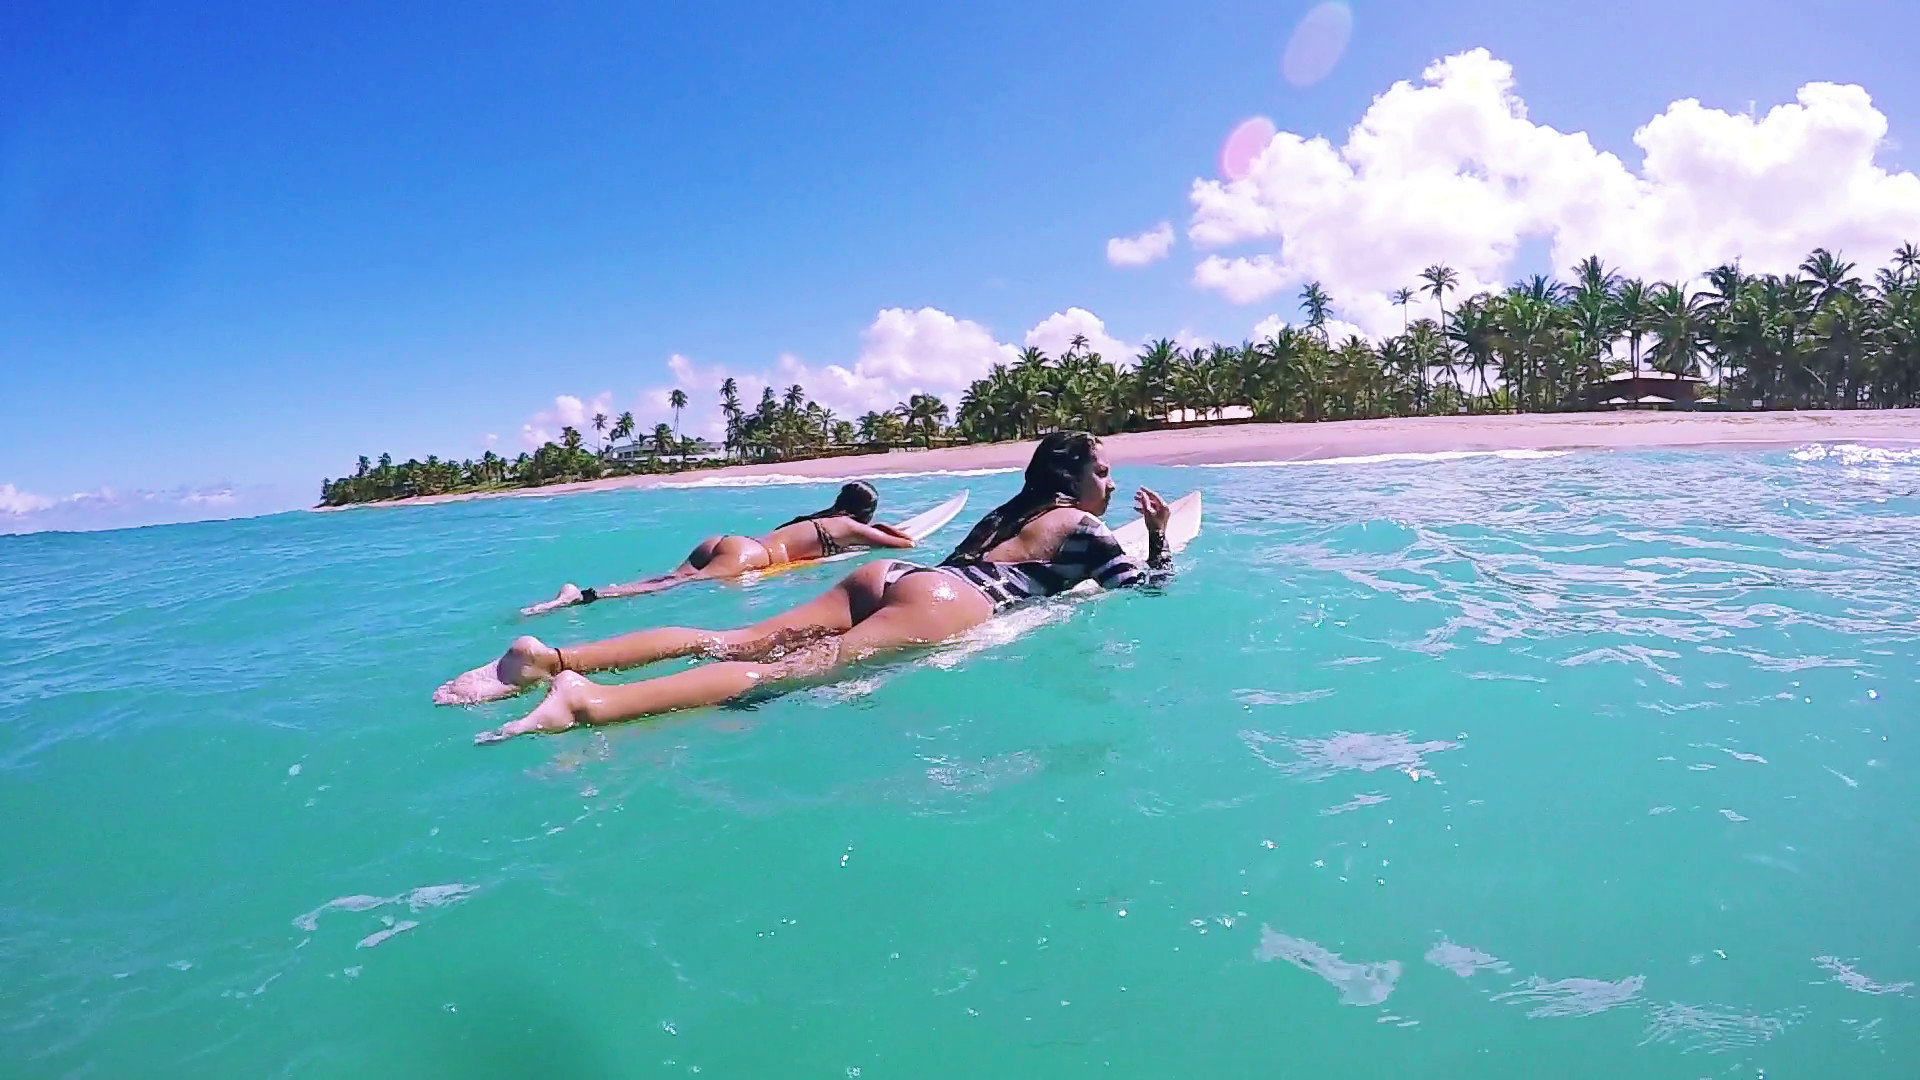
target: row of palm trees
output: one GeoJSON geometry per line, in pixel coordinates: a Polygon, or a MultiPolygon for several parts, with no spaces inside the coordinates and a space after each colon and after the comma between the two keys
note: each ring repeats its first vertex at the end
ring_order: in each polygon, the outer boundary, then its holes
{"type": "Polygon", "coordinates": [[[422,496],[515,487],[529,487],[601,477],[611,470],[604,454],[586,449],[580,430],[567,425],[559,441],[548,441],[534,451],[509,460],[489,450],[478,459],[445,462],[430,454],[425,461],[412,459],[395,464],[390,454],[381,454],[376,463],[364,455],[358,458],[355,472],[343,478],[322,480],[321,505],[334,506],[422,496]]]}
{"type": "MultiPolygon", "coordinates": [[[[636,438],[637,420],[631,411],[613,417],[597,412],[589,422],[598,446],[590,449],[580,428],[563,426],[560,438],[510,460],[489,450],[476,460],[442,461],[436,457],[395,463],[387,453],[374,460],[361,455],[352,475],[322,481],[321,505],[333,506],[431,495],[565,483],[631,473],[670,473],[711,464],[704,444],[679,434],[679,416],[689,403],[684,390],[674,389],[667,398],[675,423],[657,423],[648,437],[636,438]]],[[[955,439],[946,423],[950,410],[936,395],[915,394],[892,410],[868,412],[854,420],[840,419],[832,410],[810,399],[801,385],[791,385],[781,395],[766,387],[756,410],[742,409],[736,380],[728,378],[722,386],[722,409],[726,424],[725,457],[741,462],[768,462],[851,453],[876,452],[907,445],[932,446],[955,439]]]]}
{"type": "Polygon", "coordinates": [[[1027,438],[1053,428],[1072,427],[1107,433],[1152,426],[1177,409],[1215,417],[1230,406],[1245,407],[1257,420],[1298,421],[1477,412],[1576,410],[1602,405],[1607,375],[1652,371],[1698,378],[1715,406],[1753,409],[1920,407],[1920,249],[1907,243],[1868,281],[1836,254],[1817,248],[1792,275],[1749,275],[1733,263],[1704,274],[1705,288],[1624,278],[1593,256],[1575,265],[1571,283],[1536,275],[1499,293],[1481,292],[1447,307],[1460,277],[1441,264],[1423,270],[1422,283],[1393,293],[1403,312],[1403,331],[1376,343],[1351,335],[1335,342],[1327,331],[1334,300],[1317,281],[1300,291],[1303,325],[1282,327],[1263,340],[1182,348],[1167,340],[1153,341],[1128,367],[1110,363],[1078,336],[1058,358],[1031,348],[969,386],[954,416],[958,433],[972,441],[1027,438]],[[1434,298],[1440,317],[1409,320],[1404,311],[1420,293],[1434,298]]]}
{"type": "Polygon", "coordinates": [[[743,408],[736,379],[728,378],[721,385],[721,408],[725,431],[724,445],[729,455],[743,461],[787,460],[857,449],[875,449],[917,442],[930,447],[945,436],[949,407],[935,395],[917,393],[888,411],[870,411],[851,421],[838,417],[831,409],[809,399],[803,387],[796,383],[778,395],[772,386],[764,387],[758,404],[752,411],[743,408]]]}
{"type": "MultiPolygon", "coordinates": [[[[1184,347],[1159,339],[1126,364],[1106,360],[1079,336],[1056,358],[1032,347],[971,384],[954,410],[936,396],[918,393],[894,408],[845,420],[792,384],[782,394],[767,386],[754,409],[744,408],[735,379],[719,388],[728,460],[762,462],[957,442],[1028,438],[1062,426],[1109,433],[1160,425],[1175,409],[1215,418],[1236,405],[1269,422],[1478,412],[1574,410],[1600,405],[1608,375],[1649,370],[1696,377],[1717,406],[1747,409],[1920,407],[1920,248],[1905,243],[1869,278],[1831,251],[1816,248],[1794,273],[1750,275],[1731,263],[1706,272],[1703,287],[1622,277],[1593,256],[1578,262],[1568,283],[1537,275],[1504,290],[1456,299],[1460,275],[1447,265],[1433,265],[1392,298],[1403,309],[1403,331],[1376,343],[1351,335],[1335,342],[1328,331],[1334,300],[1319,282],[1301,290],[1302,325],[1281,327],[1262,341],[1184,347]],[[1410,319],[1406,310],[1420,294],[1435,300],[1439,317],[1410,319]]],[[[670,471],[697,465],[695,444],[677,431],[688,396],[674,389],[668,399],[675,423],[655,425],[646,456],[608,453],[637,432],[633,413],[592,417],[598,450],[588,450],[578,429],[510,461],[489,452],[473,462],[360,460],[354,475],[323,483],[322,501],[332,505],[455,491],[589,479],[616,471],[670,471]]]]}

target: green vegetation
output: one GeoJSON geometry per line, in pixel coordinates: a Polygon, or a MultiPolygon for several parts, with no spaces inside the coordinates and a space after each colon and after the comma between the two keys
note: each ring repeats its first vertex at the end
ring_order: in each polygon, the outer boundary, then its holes
{"type": "MultiPolygon", "coordinates": [[[[894,409],[842,420],[793,384],[781,395],[768,386],[754,410],[744,410],[734,379],[721,386],[726,460],[760,462],[1031,437],[1057,427],[1076,427],[1103,434],[1158,426],[1173,409],[1213,417],[1236,405],[1269,422],[1491,412],[1564,411],[1598,407],[1607,375],[1648,370],[1705,378],[1703,391],[1716,406],[1775,409],[1920,407],[1920,248],[1906,243],[1870,281],[1826,249],[1816,249],[1792,275],[1747,275],[1734,263],[1710,270],[1699,292],[1681,284],[1623,279],[1591,257],[1576,265],[1571,284],[1537,276],[1497,294],[1480,293],[1447,306],[1459,275],[1438,264],[1392,296],[1403,312],[1403,331],[1376,344],[1354,335],[1335,343],[1326,331],[1333,300],[1317,282],[1301,291],[1302,327],[1283,327],[1264,341],[1186,348],[1156,340],[1124,368],[1091,351],[1082,337],[1056,358],[1032,348],[970,385],[956,410],[932,395],[916,394],[894,409]],[[1422,293],[1435,298],[1442,317],[1407,321],[1405,308],[1422,293]]],[[[669,400],[675,424],[657,424],[644,455],[609,449],[635,433],[633,414],[593,417],[600,450],[586,450],[577,429],[511,462],[489,452],[475,462],[360,460],[353,476],[322,482],[323,505],[564,482],[630,472],[668,472],[711,463],[698,446],[676,433],[687,395],[676,389],[669,400]]]]}

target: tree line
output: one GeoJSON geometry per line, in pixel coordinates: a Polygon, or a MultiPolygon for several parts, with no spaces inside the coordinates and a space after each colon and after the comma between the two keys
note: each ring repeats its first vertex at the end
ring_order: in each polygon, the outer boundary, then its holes
{"type": "Polygon", "coordinates": [[[1575,265],[1570,283],[1538,274],[1499,293],[1481,292],[1447,305],[1459,282],[1456,270],[1436,264],[1392,296],[1403,313],[1403,331],[1375,343],[1353,334],[1335,342],[1327,331],[1333,299],[1318,282],[1301,290],[1302,326],[1282,326],[1263,340],[1182,348],[1165,339],[1150,343],[1128,368],[1109,363],[1078,338],[1056,359],[1032,348],[970,385],[956,411],[956,428],[969,441],[1028,438],[1051,428],[1072,427],[1103,433],[1129,430],[1181,408],[1212,416],[1230,406],[1246,407],[1261,421],[1304,421],[1478,412],[1567,411],[1600,407],[1608,375],[1652,371],[1702,378],[1704,394],[1718,407],[1777,409],[1920,407],[1920,248],[1907,243],[1869,280],[1826,249],[1816,249],[1793,274],[1746,274],[1736,262],[1708,271],[1703,289],[1623,277],[1592,256],[1575,265]],[[1406,308],[1423,293],[1437,302],[1440,318],[1406,319],[1406,308]]]}
{"type": "MultiPolygon", "coordinates": [[[[1567,283],[1539,274],[1503,290],[1458,298],[1458,272],[1438,264],[1392,295],[1403,314],[1403,330],[1376,343],[1354,334],[1335,341],[1327,331],[1334,300],[1318,282],[1300,290],[1301,326],[1282,326],[1263,340],[1183,347],[1165,339],[1152,342],[1128,364],[1109,362],[1078,336],[1055,358],[1033,347],[971,384],[953,410],[935,395],[915,394],[894,408],[843,419],[792,384],[782,394],[767,386],[753,409],[745,408],[733,378],[720,387],[726,460],[765,462],[897,448],[1027,438],[1064,426],[1107,434],[1159,425],[1176,409],[1211,418],[1240,406],[1262,421],[1298,421],[1493,412],[1566,411],[1599,407],[1608,375],[1652,371],[1698,378],[1714,406],[1763,409],[1920,407],[1920,248],[1909,242],[1869,278],[1826,248],[1813,251],[1792,274],[1747,274],[1734,262],[1707,271],[1703,288],[1623,277],[1592,256],[1576,264],[1567,283]],[[1436,302],[1439,318],[1408,319],[1407,308],[1423,294],[1436,302]]],[[[321,485],[325,505],[588,479],[624,472],[666,472],[710,463],[677,429],[687,396],[675,389],[668,399],[675,423],[655,425],[643,455],[609,453],[636,433],[633,413],[592,418],[600,446],[590,451],[576,428],[511,461],[489,452],[474,461],[359,461],[353,475],[321,485]]]]}
{"type": "MultiPolygon", "coordinates": [[[[396,463],[389,454],[359,457],[351,475],[321,483],[321,505],[334,506],[432,495],[532,487],[622,475],[670,473],[713,464],[706,444],[678,433],[679,414],[689,403],[685,391],[675,388],[667,398],[675,423],[657,423],[648,436],[636,438],[637,420],[631,411],[612,418],[601,412],[590,419],[597,445],[590,449],[582,432],[574,426],[562,427],[559,439],[545,442],[535,450],[509,459],[489,450],[477,459],[445,462],[436,456],[396,463]]],[[[936,395],[916,394],[892,410],[869,412],[852,420],[842,419],[795,384],[778,394],[768,386],[755,409],[743,409],[736,379],[727,378],[720,389],[726,436],[721,448],[726,461],[771,462],[852,453],[872,453],[909,445],[928,447],[955,442],[947,407],[936,395]]]]}

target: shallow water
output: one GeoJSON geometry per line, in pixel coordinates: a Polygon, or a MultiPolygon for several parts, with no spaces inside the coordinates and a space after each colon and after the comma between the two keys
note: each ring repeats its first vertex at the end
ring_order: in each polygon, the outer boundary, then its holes
{"type": "MultiPolygon", "coordinates": [[[[846,566],[522,619],[513,613],[571,577],[599,581],[670,566],[701,535],[775,520],[829,501],[825,485],[616,493],[281,517],[101,534],[0,538],[0,1003],[0,1055],[7,1076],[1248,1076],[1909,1077],[1920,1073],[1916,756],[1920,670],[1920,452],[1815,448],[1790,453],[1604,453],[1274,467],[1127,470],[1123,483],[1208,492],[1208,524],[1167,591],[1047,609],[1013,640],[898,666],[745,709],[476,749],[470,735],[524,711],[532,698],[461,711],[430,706],[431,689],[530,628],[563,643],[657,622],[735,625],[814,594],[846,566]]],[[[1017,478],[997,474],[886,480],[892,518],[971,486],[976,502],[932,546],[947,546],[1017,478]]]]}

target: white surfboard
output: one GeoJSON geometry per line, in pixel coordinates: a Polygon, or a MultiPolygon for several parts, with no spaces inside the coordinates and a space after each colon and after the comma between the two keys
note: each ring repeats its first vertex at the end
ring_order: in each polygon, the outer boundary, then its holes
{"type": "MultiPolygon", "coordinates": [[[[1168,504],[1169,513],[1166,540],[1170,552],[1179,553],[1199,534],[1203,516],[1202,493],[1197,490],[1168,504]]],[[[1113,531],[1115,537],[1129,554],[1144,560],[1148,553],[1148,534],[1144,518],[1137,518],[1113,531]]],[[[1098,590],[1097,583],[1087,581],[1078,586],[1075,591],[1098,590]]]]}
{"type": "MultiPolygon", "coordinates": [[[[970,491],[965,490],[942,503],[895,526],[919,543],[945,526],[966,507],[970,491]]],[[[790,571],[870,555],[874,549],[858,547],[828,557],[787,563],[766,570],[750,572],[741,576],[742,583],[750,583],[790,571]]]]}
{"type": "MultiPolygon", "coordinates": [[[[969,490],[963,490],[957,495],[934,507],[895,526],[918,543],[943,528],[964,509],[969,497],[969,490]]],[[[862,552],[850,551],[820,561],[834,561],[854,556],[862,552]]]]}

